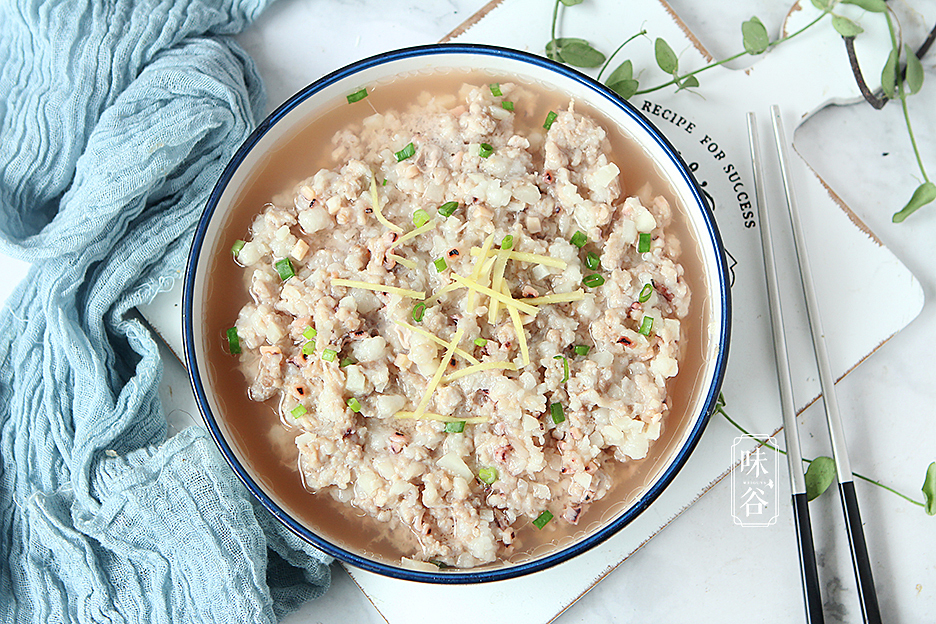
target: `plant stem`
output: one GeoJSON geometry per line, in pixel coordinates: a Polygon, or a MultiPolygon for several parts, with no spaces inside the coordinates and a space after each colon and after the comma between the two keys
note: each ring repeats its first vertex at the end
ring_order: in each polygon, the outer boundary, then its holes
{"type": "MultiPolygon", "coordinates": [[[[730,423],[741,432],[764,446],[779,453],[786,455],[786,451],[773,446],[766,441],[755,437],[729,416],[723,409],[721,400],[716,406],[715,411],[721,414],[730,423]]],[[[871,478],[853,472],[853,476],[880,487],[895,494],[913,504],[925,508],[925,504],[913,499],[902,493],[871,478]]],[[[813,459],[803,458],[806,463],[812,463],[813,459]]]]}
{"type": "MultiPolygon", "coordinates": [[[[666,87],[680,82],[686,78],[737,59],[748,54],[746,50],[741,52],[720,61],[715,62],[693,71],[680,76],[676,76],[672,80],[654,87],[642,90],[638,90],[634,95],[639,95],[653,92],[666,87]]],[[[809,23],[793,33],[769,43],[767,48],[769,49],[785,41],[792,39],[805,31],[814,25],[831,12],[826,10],[809,23]]]]}
{"type": "Polygon", "coordinates": [[[625,45],[639,36],[646,35],[647,31],[643,29],[630,37],[618,46],[618,47],[607,59],[604,64],[601,68],[596,79],[599,83],[601,81],[601,77],[603,73],[610,63],[613,58],[625,45]]]}
{"type": "MultiPolygon", "coordinates": [[[[555,3],[552,16],[551,33],[551,48],[554,52],[557,50],[556,35],[556,27],[557,23],[559,6],[561,0],[555,0],[555,3]]],[[[552,59],[555,60],[560,60],[558,59],[552,59]]]]}
{"type": "MultiPolygon", "coordinates": [[[[896,71],[896,84],[898,96],[901,102],[901,106],[912,147],[918,166],[925,182],[930,182],[923,163],[913,131],[906,101],[907,96],[904,90],[903,78],[900,71],[896,71]]],[[[891,38],[892,45],[897,52],[899,57],[899,50],[889,11],[885,14],[891,38]]]]}

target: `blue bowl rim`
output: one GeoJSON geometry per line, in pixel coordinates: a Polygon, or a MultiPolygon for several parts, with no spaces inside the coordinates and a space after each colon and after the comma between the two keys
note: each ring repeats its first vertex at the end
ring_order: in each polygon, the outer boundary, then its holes
{"type": "Polygon", "coordinates": [[[319,79],[298,92],[267,116],[248,137],[232,157],[212,190],[195,232],[184,276],[183,303],[183,335],[185,360],[195,397],[207,429],[236,475],[269,512],[292,532],[329,555],[356,567],[390,577],[411,581],[444,584],[466,584],[504,580],[525,575],[552,567],[600,544],[631,522],[651,504],[673,480],[689,458],[710,418],[719,394],[727,362],[731,320],[731,299],[725,250],[711,210],[689,168],[676,149],[638,109],[598,82],[576,70],[543,57],[513,49],[481,44],[431,44],[403,48],[369,57],[341,68],[319,79]],[[225,439],[209,406],[204,385],[198,372],[193,326],[193,294],[198,260],[209,225],[221,196],[235,172],[251,150],[274,125],[313,94],[342,79],[368,68],[403,59],[438,54],[461,54],[502,57],[543,67],[587,86],[599,96],[609,100],[647,132],[676,164],[692,192],[697,207],[701,209],[707,232],[715,251],[722,314],[718,338],[719,348],[710,387],[698,417],[684,444],[662,476],[627,510],[614,520],[584,539],[544,557],[499,568],[460,572],[430,572],[392,566],[365,558],[333,544],[302,525],[276,503],[248,474],[225,439]]]}

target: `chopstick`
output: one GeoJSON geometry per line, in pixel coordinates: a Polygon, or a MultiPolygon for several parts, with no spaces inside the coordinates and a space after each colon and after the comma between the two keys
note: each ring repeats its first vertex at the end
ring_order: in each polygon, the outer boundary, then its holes
{"type": "Polygon", "coordinates": [[[848,457],[843,427],[835,394],[834,381],[829,363],[818,306],[793,187],[788,167],[787,143],[778,106],[774,105],[770,109],[786,201],[793,232],[794,245],[807,306],[807,312],[813,344],[818,366],[824,405],[845,519],[863,619],[867,624],[879,624],[881,620],[867,547],[862,526],[852,473],[848,457]]]}
{"type": "Polygon", "coordinates": [[[809,624],[823,624],[822,601],[819,586],[819,579],[809,513],[804,472],[793,395],[788,355],[783,324],[782,311],[769,221],[767,217],[763,170],[755,118],[754,113],[747,113],[747,122],[754,177],[755,198],[760,225],[761,238],[775,356],[776,360],[788,464],[791,482],[793,510],[800,562],[801,579],[804,593],[806,620],[809,624]]]}

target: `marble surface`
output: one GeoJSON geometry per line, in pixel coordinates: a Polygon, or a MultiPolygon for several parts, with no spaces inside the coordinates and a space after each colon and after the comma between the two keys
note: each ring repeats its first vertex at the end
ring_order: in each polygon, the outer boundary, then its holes
{"type": "MultiPolygon", "coordinates": [[[[931,354],[936,341],[936,204],[924,209],[901,226],[889,220],[920,181],[899,107],[893,104],[878,112],[865,105],[827,108],[803,124],[796,134],[795,147],[869,228],[919,278],[928,301],[919,317],[837,384],[854,471],[877,478],[917,499],[927,464],[936,459],[936,361],[931,354]],[[914,415],[912,429],[904,425],[907,414],[914,415]]],[[[731,522],[729,482],[723,481],[562,615],[556,622],[802,622],[803,618],[796,547],[788,508],[778,524],[765,528],[738,527],[731,522]]],[[[346,63],[390,48],[437,41],[483,6],[485,0],[454,0],[435,2],[359,0],[281,0],[260,18],[271,24],[300,15],[308,22],[308,46],[288,51],[298,62],[288,67],[272,60],[284,52],[249,31],[238,38],[255,57],[262,75],[276,85],[269,93],[271,108],[312,80],[346,63]]],[[[882,610],[888,622],[931,622],[936,606],[936,519],[882,489],[859,482],[857,487],[882,610]]],[[[837,496],[827,495],[812,503],[811,511],[823,585],[827,622],[861,622],[837,496]]],[[[756,14],[774,34],[789,8],[785,3],[754,0],[732,3],[671,0],[672,8],[717,59],[740,50],[740,23],[756,14]]],[[[344,622],[377,623],[385,621],[341,568],[335,565],[333,585],[326,595],[285,620],[291,624],[344,622]]],[[[923,160],[936,173],[936,51],[923,60],[928,83],[908,103],[923,160]]],[[[936,19],[936,0],[895,1],[907,41],[916,46],[936,19]]],[[[801,435],[807,456],[827,453],[827,438],[816,408],[803,415],[801,435]]],[[[4,300],[27,269],[23,264],[0,255],[0,300],[4,300]]],[[[882,314],[887,314],[887,293],[881,293],[882,314]]],[[[641,25],[623,25],[623,37],[641,25]]]]}

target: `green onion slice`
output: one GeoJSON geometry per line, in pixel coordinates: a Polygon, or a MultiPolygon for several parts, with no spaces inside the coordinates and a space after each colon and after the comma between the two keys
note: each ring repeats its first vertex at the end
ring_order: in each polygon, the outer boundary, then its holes
{"type": "Polygon", "coordinates": [[[339,367],[342,368],[347,367],[345,366],[353,365],[357,363],[355,359],[348,357],[344,357],[340,362],[339,367]]]}
{"type": "Polygon", "coordinates": [[[314,354],[315,350],[315,340],[310,340],[304,344],[300,352],[305,355],[310,355],[314,354]]]}
{"type": "Polygon", "coordinates": [[[445,258],[439,258],[434,261],[434,265],[437,271],[441,273],[447,269],[447,264],[445,258]]]}
{"type": "Polygon", "coordinates": [[[236,257],[245,245],[245,241],[238,239],[232,246],[231,250],[232,254],[236,257]]]}
{"type": "Polygon", "coordinates": [[[426,210],[422,209],[417,209],[413,214],[412,220],[415,227],[421,227],[430,221],[430,216],[426,210]]]}
{"type": "Polygon", "coordinates": [[[651,333],[653,328],[654,318],[649,315],[645,315],[642,320],[642,322],[638,332],[639,333],[645,336],[649,336],[651,333]]]}
{"type": "Polygon", "coordinates": [[[492,145],[485,143],[481,143],[479,150],[479,155],[483,158],[488,158],[494,153],[494,149],[492,145]]]}
{"type": "Polygon", "coordinates": [[[457,201],[449,201],[440,206],[437,211],[439,214],[447,218],[451,216],[455,211],[459,205],[457,201]]]}
{"type": "Polygon", "coordinates": [[[357,398],[352,397],[347,400],[348,407],[354,412],[359,413],[362,408],[361,404],[357,398]]]}
{"type": "Polygon", "coordinates": [[[585,262],[587,268],[594,270],[598,269],[600,265],[600,256],[593,252],[587,252],[585,262]]]}
{"type": "Polygon", "coordinates": [[[329,348],[325,348],[322,353],[322,359],[326,361],[335,361],[337,354],[335,350],[329,348]]]}
{"type": "Polygon", "coordinates": [[[317,331],[313,326],[309,326],[303,331],[302,336],[308,340],[313,340],[317,335],[317,331]]]}
{"type": "Polygon", "coordinates": [[[565,421],[564,411],[561,403],[556,402],[550,404],[550,409],[551,417],[554,423],[555,424],[559,424],[565,421]]]}
{"type": "Polygon", "coordinates": [[[548,510],[544,510],[532,523],[536,528],[541,530],[552,520],[554,516],[548,510]]]}
{"type": "Polygon", "coordinates": [[[637,249],[639,253],[645,253],[650,251],[651,243],[651,233],[640,233],[638,241],[638,249],[637,249]]]}
{"type": "Polygon", "coordinates": [[[412,317],[414,321],[419,322],[421,321],[424,315],[426,308],[426,304],[421,302],[415,305],[412,311],[412,317]]]}
{"type": "Polygon", "coordinates": [[[283,258],[275,263],[274,266],[279,275],[284,282],[295,275],[295,270],[289,258],[283,258]]]}
{"type": "Polygon", "coordinates": [[[480,347],[485,347],[487,343],[487,340],[483,338],[477,338],[474,340],[474,344],[480,347]]]}
{"type": "Polygon", "coordinates": [[[547,116],[543,125],[543,128],[549,130],[551,126],[556,119],[557,115],[554,111],[550,111],[547,116]]]}
{"type": "Polygon", "coordinates": [[[489,86],[491,92],[493,96],[498,97],[502,96],[503,94],[500,88],[499,83],[491,83],[489,86]]]}
{"type": "Polygon", "coordinates": [[[479,480],[488,485],[493,484],[498,478],[498,470],[494,467],[483,467],[478,470],[478,476],[479,480]]]}
{"type": "Polygon", "coordinates": [[[231,327],[226,331],[226,335],[228,343],[229,352],[233,355],[237,355],[242,352],[236,327],[231,327]]]}
{"type": "Polygon", "coordinates": [[[301,404],[293,408],[290,413],[294,418],[299,418],[307,413],[307,409],[301,404]]]}
{"type": "Polygon", "coordinates": [[[415,155],[416,149],[413,143],[409,142],[404,148],[394,154],[398,162],[400,162],[411,157],[415,155]]]}
{"type": "Polygon", "coordinates": [[[641,303],[648,301],[653,291],[653,287],[652,283],[648,283],[643,286],[640,292],[637,300],[641,303]]]}
{"type": "Polygon", "coordinates": [[[358,91],[354,93],[347,95],[347,100],[349,104],[357,102],[367,97],[368,94],[366,88],[363,88],[358,91]]]}
{"type": "Polygon", "coordinates": [[[500,245],[501,249],[508,250],[512,249],[513,245],[514,237],[511,235],[506,235],[502,241],[500,245]]]}
{"type": "Polygon", "coordinates": [[[590,350],[590,347],[586,345],[577,345],[573,347],[574,354],[582,356],[587,356],[590,350]]]}
{"type": "Polygon", "coordinates": [[[514,111],[514,104],[513,102],[505,100],[501,102],[502,108],[509,111],[514,111]]]}
{"type": "MultiPolygon", "coordinates": [[[[562,355],[557,355],[553,358],[562,360],[564,375],[561,383],[564,383],[568,381],[570,374],[568,359],[562,355]]],[[[559,405],[558,403],[554,405],[559,405]]]]}
{"type": "Polygon", "coordinates": [[[444,431],[447,433],[460,433],[464,432],[465,426],[465,421],[461,420],[459,421],[454,421],[445,423],[444,431]]]}
{"type": "Polygon", "coordinates": [[[581,231],[577,231],[571,236],[570,242],[577,247],[581,249],[587,242],[587,237],[585,233],[581,231]]]}
{"type": "Polygon", "coordinates": [[[592,288],[601,286],[605,283],[605,279],[599,274],[595,273],[587,276],[583,279],[583,284],[588,287],[592,288]]]}
{"type": "Polygon", "coordinates": [[[387,178],[384,178],[382,182],[382,186],[386,186],[388,181],[387,178]]]}

